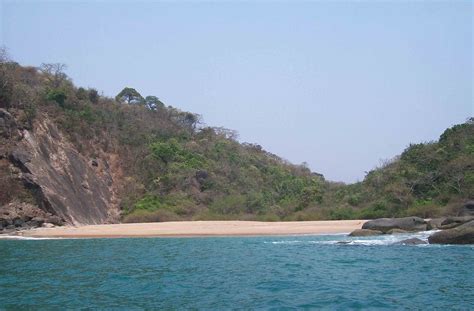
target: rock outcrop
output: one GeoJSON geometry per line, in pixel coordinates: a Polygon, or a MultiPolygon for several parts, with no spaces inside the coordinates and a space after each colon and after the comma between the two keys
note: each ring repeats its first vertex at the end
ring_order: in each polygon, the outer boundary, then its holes
{"type": "Polygon", "coordinates": [[[474,244],[474,220],[463,224],[454,228],[440,231],[435,233],[428,238],[429,244],[474,244]]]}
{"type": "Polygon", "coordinates": [[[474,200],[468,200],[464,205],[459,215],[462,216],[474,216],[474,200]]]}
{"type": "Polygon", "coordinates": [[[474,220],[474,216],[461,216],[457,217],[449,217],[444,220],[438,228],[441,229],[451,229],[459,226],[472,220],[474,220]]]}
{"type": "Polygon", "coordinates": [[[367,221],[362,227],[362,229],[377,230],[386,233],[393,229],[399,229],[414,232],[419,231],[423,231],[427,230],[427,223],[424,219],[417,217],[406,217],[402,218],[383,218],[367,221]]]}
{"type": "Polygon", "coordinates": [[[445,218],[432,218],[434,219],[430,219],[427,221],[428,227],[427,229],[429,230],[438,229],[442,226],[442,223],[447,219],[445,218]]]}
{"type": "Polygon", "coordinates": [[[382,232],[377,230],[361,229],[357,229],[355,230],[348,235],[351,236],[358,237],[369,236],[374,236],[381,235],[384,233],[382,232]]]}
{"type": "Polygon", "coordinates": [[[428,244],[427,242],[422,240],[418,238],[408,238],[410,239],[403,240],[395,244],[400,245],[419,245],[428,244]]]}
{"type": "Polygon", "coordinates": [[[56,216],[63,222],[69,224],[99,224],[113,221],[119,214],[116,200],[113,191],[114,181],[109,170],[109,166],[105,160],[88,158],[78,152],[74,145],[70,143],[63,133],[45,116],[37,119],[32,130],[16,128],[14,119],[6,110],[0,110],[0,135],[9,137],[16,136],[16,139],[9,139],[10,145],[8,150],[3,150],[12,164],[21,170],[20,176],[25,186],[33,193],[38,205],[41,210],[56,216]]]}
{"type": "Polygon", "coordinates": [[[12,203],[0,207],[0,232],[4,233],[24,229],[40,227],[46,224],[59,226],[64,224],[63,220],[59,217],[46,212],[29,203],[11,202],[12,203]]]}

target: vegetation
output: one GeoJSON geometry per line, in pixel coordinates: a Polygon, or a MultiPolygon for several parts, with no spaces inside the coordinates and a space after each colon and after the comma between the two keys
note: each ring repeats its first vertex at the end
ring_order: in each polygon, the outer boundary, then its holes
{"type": "Polygon", "coordinates": [[[99,95],[96,89],[77,88],[64,73],[65,66],[60,64],[43,64],[40,68],[24,67],[12,62],[3,51],[0,56],[0,107],[7,109],[23,122],[22,127],[30,128],[35,120],[48,117],[67,133],[71,141],[81,153],[92,158],[103,153],[119,155],[124,182],[121,200],[124,221],[160,221],[190,219],[249,219],[273,221],[280,220],[342,219],[413,215],[428,217],[452,213],[461,201],[474,197],[474,124],[473,119],[445,131],[437,142],[410,145],[400,156],[369,172],[362,182],[349,185],[325,181],[321,174],[313,173],[304,165],[294,165],[264,150],[259,145],[237,142],[235,131],[206,126],[199,115],[165,105],[154,95],[144,97],[134,88],[124,88],[114,99],[99,95]]]}

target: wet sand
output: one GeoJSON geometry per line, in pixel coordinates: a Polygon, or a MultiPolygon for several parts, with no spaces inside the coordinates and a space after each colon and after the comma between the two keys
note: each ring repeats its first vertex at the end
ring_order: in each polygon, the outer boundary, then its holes
{"type": "Polygon", "coordinates": [[[267,222],[245,221],[193,221],[150,223],[116,224],[100,225],[69,226],[50,228],[39,228],[21,232],[20,235],[27,237],[41,237],[45,238],[50,237],[75,238],[108,238],[131,237],[188,237],[221,236],[257,236],[280,235],[298,235],[335,234],[348,233],[356,229],[360,229],[365,220],[338,220],[336,221],[312,221],[290,222],[267,222]]]}

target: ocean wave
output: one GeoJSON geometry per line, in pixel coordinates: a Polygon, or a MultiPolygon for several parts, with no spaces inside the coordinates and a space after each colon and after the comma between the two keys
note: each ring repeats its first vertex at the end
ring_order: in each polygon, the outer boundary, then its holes
{"type": "Polygon", "coordinates": [[[6,240],[59,240],[64,238],[52,237],[30,237],[14,235],[0,235],[0,241],[1,239],[6,240]]]}
{"type": "MultiPolygon", "coordinates": [[[[264,241],[265,244],[283,245],[306,244],[336,245],[361,246],[378,246],[393,245],[410,238],[417,238],[428,243],[428,237],[439,230],[433,230],[431,231],[426,231],[414,233],[399,234],[364,237],[355,237],[336,235],[325,236],[325,238],[310,240],[303,239],[293,240],[264,241]]],[[[421,244],[416,246],[424,247],[428,246],[428,244],[421,244]]]]}

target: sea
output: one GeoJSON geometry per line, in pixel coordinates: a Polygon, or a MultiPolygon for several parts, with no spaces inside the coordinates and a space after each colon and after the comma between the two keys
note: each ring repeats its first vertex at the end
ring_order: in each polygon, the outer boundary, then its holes
{"type": "Polygon", "coordinates": [[[304,310],[381,310],[385,309],[408,310],[474,310],[474,246],[434,245],[396,245],[401,240],[413,236],[426,240],[430,232],[423,232],[415,235],[402,235],[356,238],[350,238],[345,235],[169,238],[66,239],[33,239],[8,237],[0,239],[0,310],[69,310],[74,309],[105,310],[304,310]]]}

